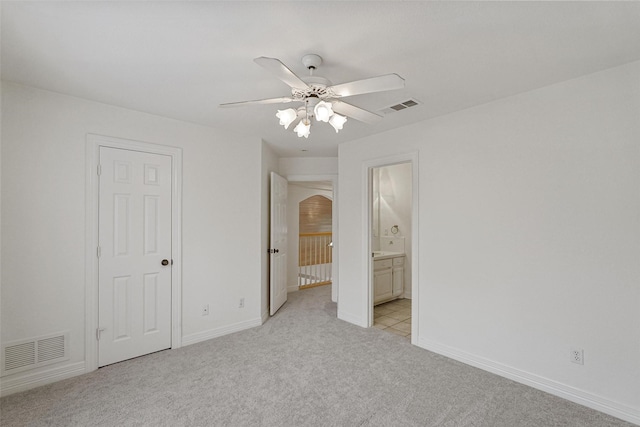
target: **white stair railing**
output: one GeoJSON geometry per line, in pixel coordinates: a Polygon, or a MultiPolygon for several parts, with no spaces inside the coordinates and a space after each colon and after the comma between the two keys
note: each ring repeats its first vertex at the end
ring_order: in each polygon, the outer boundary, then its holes
{"type": "Polygon", "coordinates": [[[318,286],[331,283],[332,275],[332,232],[325,232],[323,233],[299,233],[299,259],[298,286],[305,287],[318,286]]]}

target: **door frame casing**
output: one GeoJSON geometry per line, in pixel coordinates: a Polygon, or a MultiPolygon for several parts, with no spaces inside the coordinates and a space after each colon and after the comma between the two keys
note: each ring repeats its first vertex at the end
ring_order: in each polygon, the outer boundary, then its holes
{"type": "Polygon", "coordinates": [[[182,241],[181,223],[182,207],[182,148],[93,134],[86,134],[85,157],[86,173],[85,188],[85,345],[85,371],[89,372],[98,369],[98,341],[96,335],[99,320],[98,289],[99,284],[97,248],[99,244],[98,235],[99,219],[98,215],[99,197],[99,183],[97,171],[100,147],[105,147],[150,153],[170,156],[172,160],[171,213],[171,258],[173,262],[171,273],[171,349],[180,348],[182,341],[181,309],[182,281],[181,265],[182,241]]]}
{"type": "Polygon", "coordinates": [[[373,289],[373,259],[371,255],[371,250],[372,194],[372,176],[371,171],[376,168],[404,163],[410,163],[412,168],[412,181],[411,234],[412,238],[411,251],[411,294],[412,304],[411,341],[412,345],[418,345],[419,328],[419,212],[418,184],[419,184],[418,168],[419,151],[412,152],[373,159],[362,163],[362,200],[366,201],[362,204],[362,240],[361,253],[364,258],[362,265],[363,266],[362,277],[366,278],[365,283],[366,291],[363,300],[366,327],[371,327],[373,323],[374,312],[373,307],[374,294],[373,289]]]}

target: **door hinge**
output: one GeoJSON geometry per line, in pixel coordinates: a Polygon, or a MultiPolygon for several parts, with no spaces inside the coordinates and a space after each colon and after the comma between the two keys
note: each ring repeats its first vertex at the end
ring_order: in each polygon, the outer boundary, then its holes
{"type": "Polygon", "coordinates": [[[101,174],[101,164],[98,164],[97,167],[97,175],[100,176],[101,174]]]}
{"type": "Polygon", "coordinates": [[[96,331],[96,338],[99,342],[101,336],[101,332],[102,332],[106,329],[104,328],[97,328],[96,331]]]}
{"type": "Polygon", "coordinates": [[[101,247],[99,246],[97,246],[97,257],[100,258],[101,256],[101,247]]]}

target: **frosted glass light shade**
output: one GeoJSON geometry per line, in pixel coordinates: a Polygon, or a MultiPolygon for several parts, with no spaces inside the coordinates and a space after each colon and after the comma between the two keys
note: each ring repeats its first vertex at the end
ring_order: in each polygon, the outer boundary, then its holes
{"type": "Polygon", "coordinates": [[[276,115],[280,120],[279,124],[282,125],[287,129],[290,124],[297,118],[297,113],[295,109],[289,108],[290,109],[282,110],[278,110],[277,114],[276,115]]]}
{"type": "Polygon", "coordinates": [[[329,122],[336,131],[336,133],[343,128],[344,123],[347,121],[347,118],[338,114],[333,114],[330,119],[329,122]]]}
{"type": "Polygon", "coordinates": [[[303,137],[308,138],[308,137],[310,133],[310,125],[311,125],[310,121],[305,118],[306,119],[302,119],[294,129],[294,130],[297,134],[298,137],[303,137]]]}
{"type": "Polygon", "coordinates": [[[333,114],[332,106],[330,103],[323,101],[319,101],[314,108],[314,115],[317,121],[328,122],[330,118],[333,114]]]}

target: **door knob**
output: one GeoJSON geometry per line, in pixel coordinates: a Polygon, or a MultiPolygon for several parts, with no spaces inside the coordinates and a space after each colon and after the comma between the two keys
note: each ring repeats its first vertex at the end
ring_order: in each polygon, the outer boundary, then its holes
{"type": "Polygon", "coordinates": [[[165,266],[169,264],[169,261],[167,259],[163,259],[161,262],[162,265],[165,266]]]}

